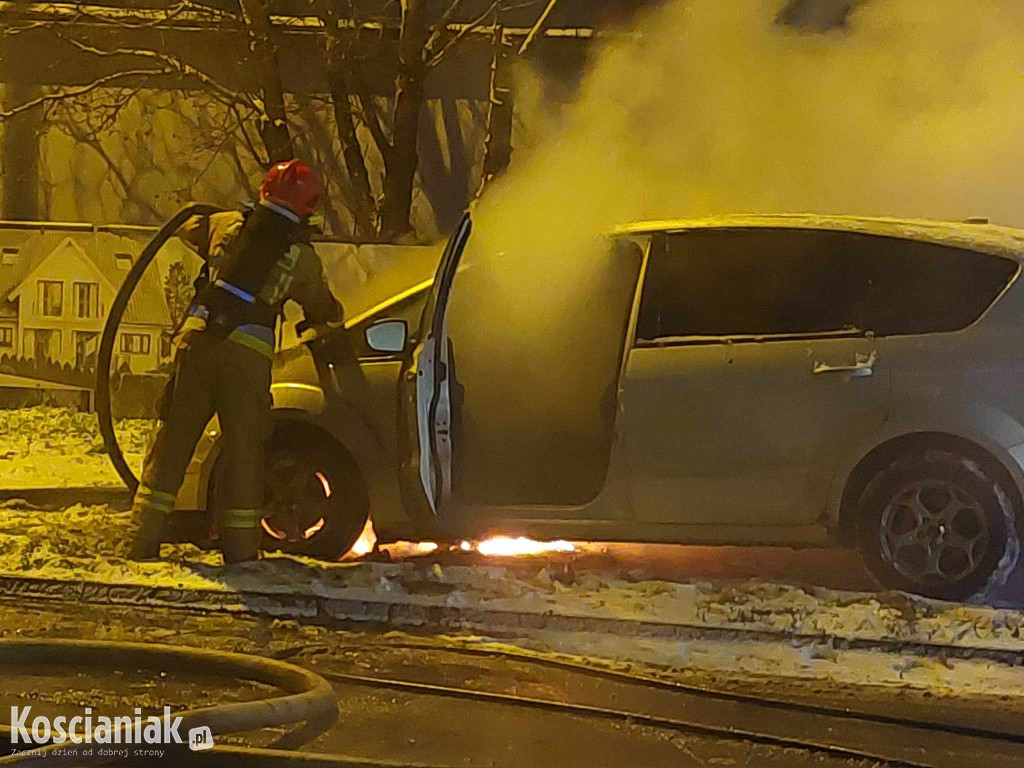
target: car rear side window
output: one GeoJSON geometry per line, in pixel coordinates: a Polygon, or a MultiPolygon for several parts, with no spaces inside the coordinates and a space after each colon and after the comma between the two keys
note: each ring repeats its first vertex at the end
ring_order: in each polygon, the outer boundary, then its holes
{"type": "Polygon", "coordinates": [[[793,336],[834,333],[894,335],[958,330],[973,322],[992,302],[1016,272],[1016,263],[1004,258],[951,247],[889,237],[809,229],[718,229],[667,234],[651,251],[636,334],[641,341],[730,336],[793,336]]]}
{"type": "Polygon", "coordinates": [[[1018,271],[1017,262],[996,255],[919,241],[877,236],[846,234],[852,264],[865,296],[862,302],[865,309],[864,326],[881,335],[895,335],[949,332],[963,329],[978,319],[996,299],[1018,271]]]}

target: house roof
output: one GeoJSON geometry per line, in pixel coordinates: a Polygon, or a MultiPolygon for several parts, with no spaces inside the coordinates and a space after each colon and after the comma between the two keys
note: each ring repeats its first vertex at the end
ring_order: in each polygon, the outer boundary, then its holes
{"type": "MultiPolygon", "coordinates": [[[[117,254],[130,254],[134,262],[144,246],[141,239],[108,232],[24,231],[0,231],[0,247],[17,247],[19,251],[16,265],[0,265],[0,298],[7,301],[33,271],[67,240],[71,240],[76,246],[75,250],[89,260],[115,289],[120,286],[129,271],[118,266],[117,254]]],[[[145,272],[128,305],[122,321],[130,323],[160,325],[171,325],[171,319],[157,269],[153,267],[145,272]]]]}

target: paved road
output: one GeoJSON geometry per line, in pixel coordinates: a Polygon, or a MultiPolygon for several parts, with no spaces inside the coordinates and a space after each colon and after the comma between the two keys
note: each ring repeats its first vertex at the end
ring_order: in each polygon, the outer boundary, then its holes
{"type": "MultiPolygon", "coordinates": [[[[867,766],[873,763],[640,725],[496,704],[426,696],[338,684],[342,716],[338,724],[308,749],[373,759],[410,760],[436,765],[520,768],[555,765],[571,768],[619,768],[623,765],[662,766],[867,766]]],[[[671,696],[625,688],[617,683],[507,659],[484,659],[387,647],[393,636],[360,635],[258,619],[189,615],[158,609],[119,609],[64,605],[58,610],[0,602],[0,628],[19,628],[21,636],[95,637],[181,643],[268,654],[288,649],[303,649],[289,659],[322,671],[397,678],[563,701],[571,701],[680,718],[701,714],[678,707],[671,696]]],[[[78,713],[87,705],[96,712],[128,713],[135,707],[188,707],[259,697],[263,692],[251,683],[231,684],[188,676],[183,670],[166,670],[167,674],[85,669],[54,677],[52,668],[0,672],[0,712],[9,713],[11,705],[31,703],[39,714],[78,713]]],[[[943,713],[959,722],[979,721],[993,728],[1012,726],[1020,720],[1020,705],[1004,702],[950,700],[937,704],[893,691],[858,689],[825,691],[749,678],[743,690],[837,705],[845,701],[891,713],[935,717],[943,713]]],[[[1014,748],[997,755],[978,755],[990,767],[1024,765],[1024,750],[1014,748]]],[[[243,738],[249,744],[266,745],[279,734],[264,732],[243,738]]],[[[762,723],[721,723],[756,730],[762,723]]]]}

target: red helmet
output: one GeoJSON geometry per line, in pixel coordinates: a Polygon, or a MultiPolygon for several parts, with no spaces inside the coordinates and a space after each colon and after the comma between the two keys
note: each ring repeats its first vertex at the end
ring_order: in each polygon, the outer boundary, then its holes
{"type": "Polygon", "coordinates": [[[301,160],[293,159],[273,165],[266,174],[260,189],[260,201],[267,200],[285,207],[303,219],[311,215],[317,208],[323,193],[322,187],[311,168],[301,160]]]}

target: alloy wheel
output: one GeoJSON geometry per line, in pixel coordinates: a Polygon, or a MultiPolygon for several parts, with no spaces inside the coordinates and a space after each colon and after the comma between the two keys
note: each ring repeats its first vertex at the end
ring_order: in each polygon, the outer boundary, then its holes
{"type": "Polygon", "coordinates": [[[265,469],[265,489],[264,512],[261,523],[266,534],[285,545],[304,542],[316,535],[326,522],[333,490],[324,472],[309,466],[307,456],[285,451],[271,457],[265,469]]]}
{"type": "Polygon", "coordinates": [[[990,528],[986,513],[980,502],[959,485],[945,480],[927,479],[908,484],[892,496],[882,515],[880,528],[882,557],[898,572],[915,583],[924,585],[940,583],[949,584],[960,582],[979,567],[989,544],[990,528]]]}

